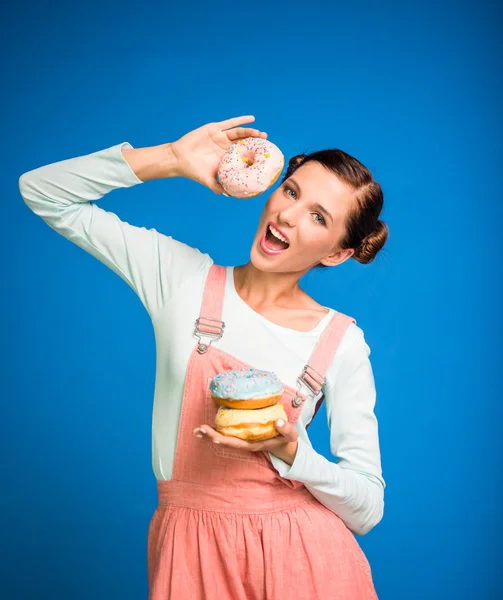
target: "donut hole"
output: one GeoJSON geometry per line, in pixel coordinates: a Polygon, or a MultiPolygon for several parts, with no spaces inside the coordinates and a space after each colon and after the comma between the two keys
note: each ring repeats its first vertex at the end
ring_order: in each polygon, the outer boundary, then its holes
{"type": "Polygon", "coordinates": [[[255,161],[255,153],[251,151],[244,151],[241,155],[243,162],[244,163],[246,167],[250,167],[254,165],[255,161]]]}

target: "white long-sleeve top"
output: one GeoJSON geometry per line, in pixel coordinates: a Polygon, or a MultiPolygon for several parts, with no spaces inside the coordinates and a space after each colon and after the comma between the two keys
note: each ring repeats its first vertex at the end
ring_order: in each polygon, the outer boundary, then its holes
{"type": "MultiPolygon", "coordinates": [[[[133,147],[125,142],[97,152],[47,165],[23,174],[18,182],[24,202],[53,229],[105,264],[125,281],[136,292],[152,320],[156,343],[156,372],[152,432],[152,451],[153,469],[157,479],[170,480],[172,473],[187,364],[196,340],[193,335],[194,323],[199,314],[206,276],[213,262],[211,256],[154,230],[131,225],[94,203],[114,189],[131,187],[142,183],[125,160],[121,150],[133,147]]],[[[326,374],[325,396],[331,452],[338,462],[328,460],[313,449],[305,428],[313,418],[317,398],[305,402],[300,416],[295,425],[299,435],[299,446],[292,466],[271,454],[271,461],[281,477],[302,482],[315,498],[341,518],[349,529],[358,535],[364,535],[380,521],[383,515],[385,482],[382,476],[377,420],[374,412],[376,393],[368,347],[362,329],[351,323],[326,374]]],[[[225,332],[218,345],[222,350],[257,368],[273,371],[286,384],[295,388],[297,378],[311,355],[319,337],[334,313],[333,308],[312,331],[300,332],[272,323],[249,307],[234,288],[233,267],[228,267],[222,320],[226,323],[225,332]]]]}

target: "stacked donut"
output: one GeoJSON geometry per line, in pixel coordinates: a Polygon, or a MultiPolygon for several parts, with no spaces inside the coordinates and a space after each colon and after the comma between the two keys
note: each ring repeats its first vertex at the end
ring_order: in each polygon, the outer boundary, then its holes
{"type": "Polygon", "coordinates": [[[276,419],[281,418],[286,422],[288,419],[283,405],[279,403],[284,390],[283,385],[274,373],[253,368],[248,370],[230,370],[220,373],[214,377],[210,384],[211,397],[219,407],[215,419],[216,430],[221,434],[240,438],[249,441],[265,440],[280,435],[275,426],[276,419]]]}

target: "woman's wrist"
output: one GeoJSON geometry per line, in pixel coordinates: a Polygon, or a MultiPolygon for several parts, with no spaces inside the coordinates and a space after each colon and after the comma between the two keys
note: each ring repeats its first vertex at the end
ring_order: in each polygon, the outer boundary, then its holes
{"type": "Polygon", "coordinates": [[[172,150],[171,144],[169,143],[150,147],[126,149],[122,150],[123,157],[137,177],[143,182],[156,179],[174,177],[179,176],[177,159],[172,150]]]}
{"type": "Polygon", "coordinates": [[[284,461],[288,465],[292,466],[295,459],[298,448],[298,440],[286,444],[280,448],[269,451],[278,458],[284,461]]]}

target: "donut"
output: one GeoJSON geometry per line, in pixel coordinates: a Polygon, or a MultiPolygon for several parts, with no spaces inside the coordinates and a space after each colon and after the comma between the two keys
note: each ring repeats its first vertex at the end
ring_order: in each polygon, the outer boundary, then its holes
{"type": "Polygon", "coordinates": [[[258,409],[274,405],[281,399],[284,388],[278,377],[272,372],[252,368],[248,370],[230,370],[217,374],[212,380],[209,387],[212,398],[218,406],[236,409],[258,409]]]}
{"type": "Polygon", "coordinates": [[[218,172],[218,180],[228,195],[238,198],[249,198],[259,195],[271,186],[277,179],[283,170],[284,162],[284,156],[277,146],[267,140],[260,138],[247,138],[233,143],[220,162],[218,172]]]}
{"type": "Polygon", "coordinates": [[[251,410],[219,408],[215,418],[215,423],[216,429],[220,434],[239,438],[248,441],[259,441],[269,439],[278,436],[279,433],[275,426],[276,419],[281,418],[287,423],[288,419],[283,404],[275,404],[264,408],[251,410]]]}

